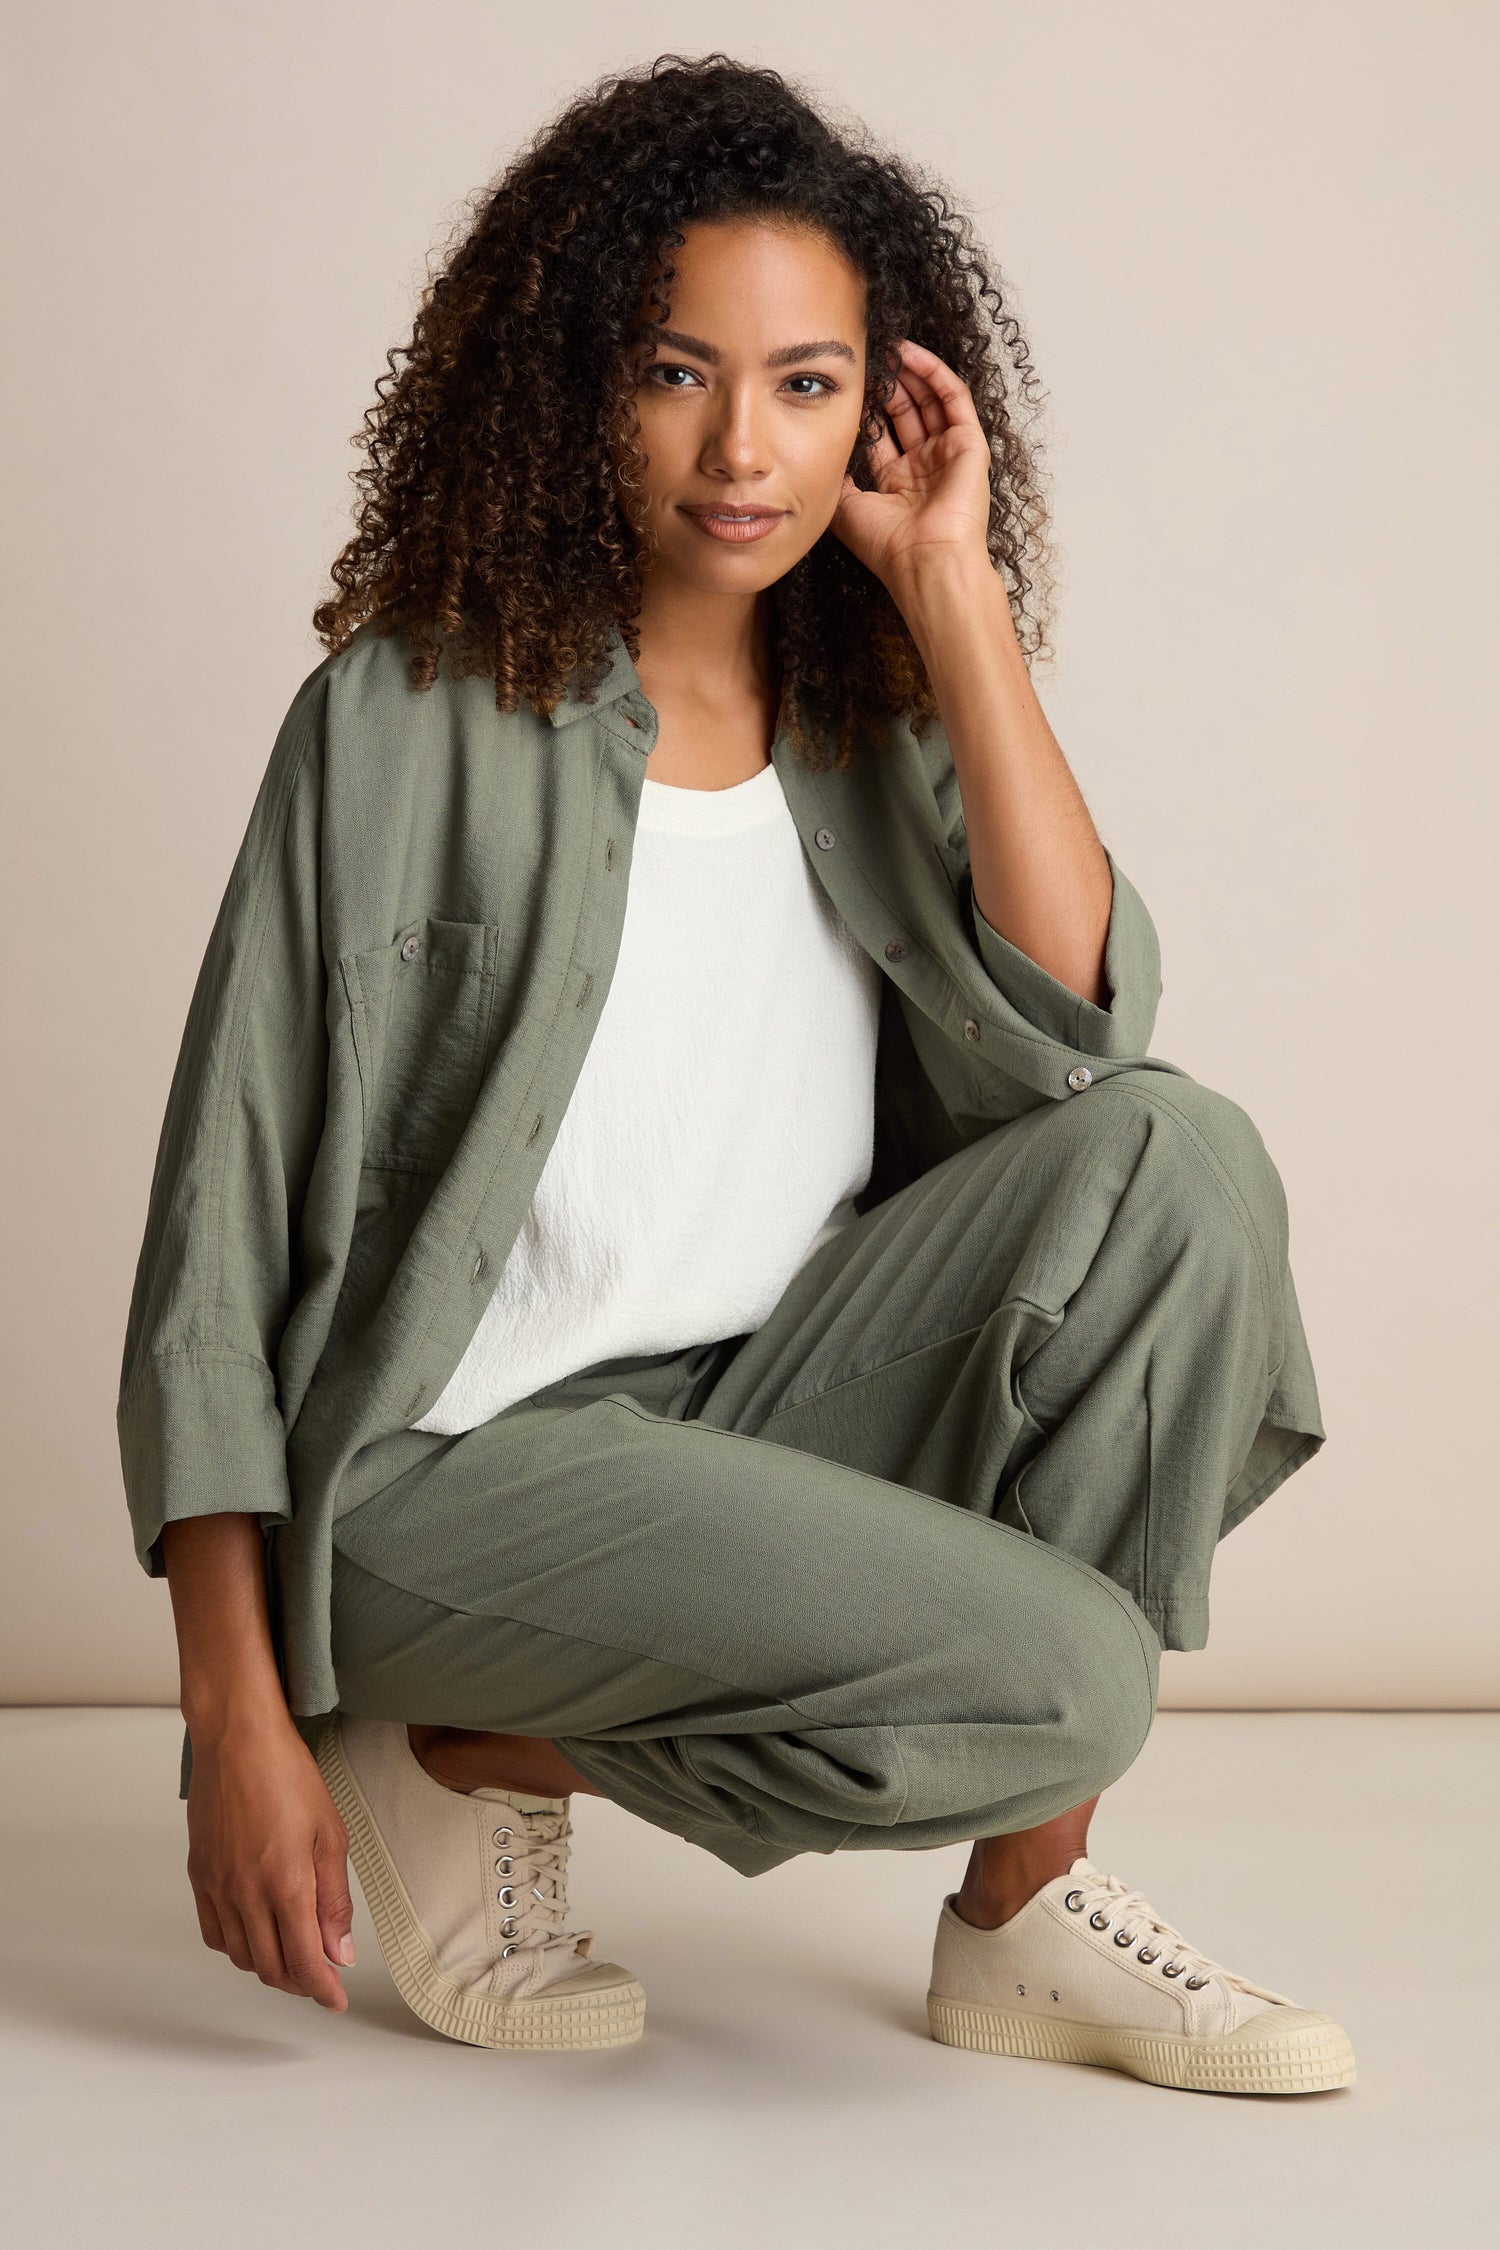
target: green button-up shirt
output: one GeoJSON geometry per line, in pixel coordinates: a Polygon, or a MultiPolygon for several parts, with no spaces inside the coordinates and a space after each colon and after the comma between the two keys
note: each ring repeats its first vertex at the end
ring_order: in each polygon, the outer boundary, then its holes
{"type": "MultiPolygon", "coordinates": [[[[337,1701],[329,1632],[332,1532],[342,1471],[359,1448],[427,1411],[460,1361],[521,1225],[604,1005],[621,935],[641,785],[658,722],[619,634],[594,702],[571,693],[548,715],[498,712],[486,678],[410,685],[408,642],[367,627],[302,681],[279,730],[202,960],[168,1097],[125,1337],[117,1416],[125,1488],[140,1565],[160,1577],[163,1523],[219,1510],[257,1512],[266,1533],[274,1638],[289,1707],[306,1734],[337,1701]]],[[[1127,1068],[1188,1075],[1147,1053],[1161,984],[1152,918],[1113,858],[1104,1007],[1069,990],[992,928],[974,904],[957,779],[940,724],[925,739],[892,720],[849,772],[813,771],[778,732],[771,754],[815,877],[884,975],[877,1046],[875,1164],[861,1212],[996,1125],[1127,1068]]],[[[1241,1499],[1318,1426],[1315,1384],[1288,1271],[1281,1265],[1285,1355],[1241,1499]]]]}

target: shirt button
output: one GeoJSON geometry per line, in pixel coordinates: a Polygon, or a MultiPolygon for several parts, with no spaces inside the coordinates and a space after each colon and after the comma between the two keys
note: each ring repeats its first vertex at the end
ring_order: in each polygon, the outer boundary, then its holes
{"type": "Polygon", "coordinates": [[[821,827],[815,831],[815,841],[819,848],[826,850],[832,847],[836,841],[835,833],[827,827],[821,827]]]}
{"type": "Polygon", "coordinates": [[[884,951],[887,958],[894,961],[902,959],[906,956],[910,949],[907,941],[900,939],[893,939],[885,945],[884,951]]]}
{"type": "Polygon", "coordinates": [[[963,1029],[965,1038],[972,1042],[977,1041],[980,1037],[980,1027],[977,1021],[971,1017],[964,1020],[963,1029]]]}
{"type": "Polygon", "coordinates": [[[400,957],[405,961],[409,961],[414,958],[420,949],[420,939],[414,935],[409,937],[402,945],[400,951],[400,957]]]}
{"type": "Polygon", "coordinates": [[[481,1249],[477,1255],[472,1269],[471,1280],[477,1281],[486,1266],[486,1253],[481,1249]]]}
{"type": "Polygon", "coordinates": [[[1092,1082],[1092,1073],[1085,1065],[1072,1068],[1067,1075],[1067,1084],[1073,1091],[1080,1091],[1088,1087],[1092,1082]]]}

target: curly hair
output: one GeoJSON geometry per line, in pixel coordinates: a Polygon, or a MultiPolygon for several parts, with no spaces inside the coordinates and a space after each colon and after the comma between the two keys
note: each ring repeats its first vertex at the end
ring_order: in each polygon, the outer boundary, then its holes
{"type": "MultiPolygon", "coordinates": [[[[866,282],[866,381],[860,428],[873,427],[894,389],[898,339],[910,334],[940,356],[968,386],[992,453],[988,550],[1005,583],[1019,642],[1028,659],[1046,654],[1051,577],[1041,537],[1048,520],[1034,454],[1014,415],[1043,397],[1026,343],[994,273],[944,189],[854,126],[837,131],[783,75],[714,53],[696,59],[667,53],[644,68],[602,78],[533,136],[495,182],[468,199],[435,278],[430,269],[408,346],[391,350],[360,432],[356,530],[330,570],[336,593],[313,611],[314,632],[332,655],[363,626],[409,635],[414,687],[430,686],[446,653],[453,674],[494,676],[497,708],[551,711],[576,667],[585,700],[598,689],[616,625],[634,662],[649,541],[629,509],[644,469],[634,397],[641,360],[666,317],[685,224],[748,217],[821,231],[866,282]],[[643,327],[639,308],[648,282],[654,317],[643,327]]],[[[896,603],[831,529],[771,588],[773,639],[788,739],[809,764],[849,765],[863,724],[898,713],[922,736],[937,710],[925,668],[896,603]]],[[[862,434],[849,467],[862,489],[874,485],[862,434]]]]}

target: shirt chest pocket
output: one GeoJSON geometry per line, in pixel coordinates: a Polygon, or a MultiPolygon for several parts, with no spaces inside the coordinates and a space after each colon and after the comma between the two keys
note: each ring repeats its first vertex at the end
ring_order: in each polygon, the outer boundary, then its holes
{"type": "Polygon", "coordinates": [[[499,924],[420,918],[406,924],[388,946],[343,956],[340,965],[351,1012],[364,1106],[363,1163],[380,1168],[432,1171],[445,1167],[474,1105],[487,1063],[494,1003],[499,924]]]}

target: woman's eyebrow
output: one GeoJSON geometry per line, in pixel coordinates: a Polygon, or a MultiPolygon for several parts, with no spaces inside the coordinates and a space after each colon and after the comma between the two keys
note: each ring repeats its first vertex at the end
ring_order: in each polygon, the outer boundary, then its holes
{"type": "MultiPolygon", "coordinates": [[[[789,365],[802,360],[823,356],[836,356],[857,365],[856,355],[849,345],[840,339],[826,339],[780,347],[768,354],[764,363],[768,369],[789,365]]],[[[724,355],[718,348],[702,339],[675,330],[663,330],[658,333],[657,343],[688,352],[711,365],[721,365],[724,355]]]]}

